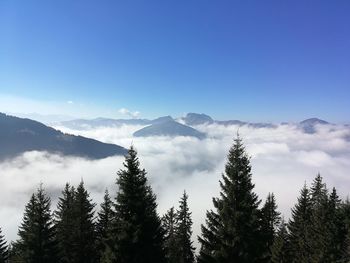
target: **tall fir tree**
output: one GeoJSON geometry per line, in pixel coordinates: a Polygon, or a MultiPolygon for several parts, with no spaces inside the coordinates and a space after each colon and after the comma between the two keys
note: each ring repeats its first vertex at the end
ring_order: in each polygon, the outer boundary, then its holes
{"type": "Polygon", "coordinates": [[[160,263],[165,262],[164,241],[164,231],[161,225],[161,221],[156,210],[157,208],[156,197],[148,183],[145,170],[140,168],[140,164],[138,159],[136,150],[131,146],[125,159],[124,165],[125,169],[121,169],[118,173],[117,183],[119,187],[116,199],[115,209],[116,213],[116,219],[114,220],[111,233],[114,245],[112,249],[113,253],[113,257],[111,261],[121,263],[160,263]]]}
{"type": "Polygon", "coordinates": [[[191,241],[192,231],[192,226],[193,224],[191,216],[192,213],[189,211],[188,200],[188,196],[185,191],[179,203],[179,209],[176,215],[177,220],[176,235],[178,242],[178,250],[179,248],[178,254],[179,258],[178,263],[192,263],[195,261],[194,252],[193,242],[191,241]]]}
{"type": "Polygon", "coordinates": [[[253,191],[254,185],[252,182],[250,159],[247,155],[241,139],[238,136],[228,154],[228,161],[225,168],[225,172],[222,176],[223,181],[220,182],[221,192],[219,198],[214,198],[213,201],[215,212],[212,210],[207,212],[206,226],[202,225],[202,235],[199,239],[201,246],[200,254],[197,261],[201,263],[208,262],[229,263],[233,262],[248,263],[259,262],[261,255],[261,236],[258,207],[260,203],[257,196],[253,191]]]}
{"type": "Polygon", "coordinates": [[[51,202],[49,197],[45,193],[41,185],[35,194],[33,194],[29,202],[26,206],[23,221],[19,229],[19,239],[17,247],[18,247],[20,256],[22,261],[28,263],[51,263],[58,262],[58,251],[52,214],[50,208],[51,202]]]}
{"type": "Polygon", "coordinates": [[[102,262],[106,252],[106,244],[108,241],[108,234],[111,227],[112,221],[114,217],[113,204],[108,191],[107,188],[105,191],[103,203],[101,205],[100,210],[98,213],[98,217],[96,225],[97,241],[97,249],[99,253],[99,257],[98,262],[102,262]]]}
{"type": "Polygon", "coordinates": [[[312,262],[328,262],[330,257],[329,253],[329,249],[331,245],[331,234],[329,231],[329,223],[327,219],[328,204],[328,191],[326,185],[323,181],[323,179],[319,173],[315,178],[311,186],[310,193],[311,199],[311,220],[310,225],[311,237],[310,244],[311,254],[311,258],[312,262]]]}
{"type": "Polygon", "coordinates": [[[298,198],[298,202],[292,210],[292,215],[288,225],[290,236],[290,252],[292,256],[291,262],[296,263],[308,263],[312,262],[311,251],[312,236],[311,233],[311,221],[312,205],[309,190],[305,184],[301,191],[300,195],[298,198]]]}
{"type": "Polygon", "coordinates": [[[176,233],[177,227],[176,213],[174,207],[171,207],[167,212],[162,218],[162,225],[165,232],[165,237],[164,244],[167,262],[168,263],[178,263],[179,261],[179,250],[178,241],[176,233]]]}
{"type": "Polygon", "coordinates": [[[339,237],[341,241],[341,259],[345,262],[350,262],[350,201],[348,197],[344,202],[341,203],[339,210],[340,222],[341,222],[338,228],[339,233],[339,237]]]}
{"type": "Polygon", "coordinates": [[[93,263],[97,262],[98,253],[96,247],[96,236],[94,218],[94,209],[95,205],[90,198],[89,194],[85,188],[83,180],[78,186],[75,192],[73,205],[74,221],[75,228],[73,232],[73,263],[93,263]]]}
{"type": "Polygon", "coordinates": [[[269,192],[265,203],[261,210],[261,226],[263,247],[263,252],[262,257],[260,261],[263,262],[271,262],[271,251],[272,245],[274,241],[275,235],[281,220],[280,214],[277,210],[277,206],[274,194],[269,192]]]}
{"type": "Polygon", "coordinates": [[[269,262],[274,263],[287,263],[291,262],[290,256],[289,253],[289,237],[286,224],[284,220],[282,219],[278,230],[274,239],[274,241],[271,248],[271,258],[269,262]]]}
{"type": "Polygon", "coordinates": [[[57,239],[60,252],[60,262],[64,263],[68,263],[73,262],[74,256],[74,234],[76,225],[75,222],[74,206],[75,191],[74,187],[67,183],[63,191],[62,190],[62,195],[59,199],[55,213],[55,221],[57,232],[57,239]]]}
{"type": "Polygon", "coordinates": [[[7,262],[8,256],[8,247],[5,239],[2,233],[2,229],[0,227],[0,263],[4,263],[7,262]]]}
{"type": "Polygon", "coordinates": [[[326,213],[327,219],[327,233],[329,233],[328,252],[328,257],[325,259],[330,262],[336,262],[342,259],[342,232],[343,224],[341,214],[341,201],[339,197],[335,188],[333,188],[331,193],[328,199],[327,214],[326,213]]]}

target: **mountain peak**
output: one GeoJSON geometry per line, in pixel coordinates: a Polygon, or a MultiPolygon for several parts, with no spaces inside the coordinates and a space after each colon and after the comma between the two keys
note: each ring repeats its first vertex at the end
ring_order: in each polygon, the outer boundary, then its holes
{"type": "Polygon", "coordinates": [[[317,124],[321,124],[326,125],[324,124],[328,124],[330,123],[326,121],[318,118],[311,118],[304,120],[299,123],[302,124],[311,124],[315,125],[317,124]]]}
{"type": "Polygon", "coordinates": [[[170,116],[169,115],[167,116],[160,117],[151,121],[153,125],[154,124],[157,124],[167,122],[174,121],[174,119],[170,116]]]}
{"type": "Polygon", "coordinates": [[[191,126],[196,125],[206,124],[210,124],[214,123],[214,121],[211,117],[207,115],[202,113],[203,114],[193,113],[189,113],[183,118],[182,118],[186,124],[191,126]]]}
{"type": "Polygon", "coordinates": [[[299,125],[303,130],[306,133],[312,134],[316,133],[316,125],[325,125],[330,124],[329,122],[316,118],[310,118],[305,120],[304,120],[299,123],[299,125]]]}

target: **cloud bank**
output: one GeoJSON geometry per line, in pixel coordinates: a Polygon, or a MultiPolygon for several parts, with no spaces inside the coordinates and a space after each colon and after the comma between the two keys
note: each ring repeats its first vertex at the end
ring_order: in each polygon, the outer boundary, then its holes
{"type": "Polygon", "coordinates": [[[138,111],[131,111],[125,108],[120,108],[118,112],[124,115],[126,115],[132,118],[138,118],[140,114],[140,112],[138,111]]]}
{"type": "MultiPolygon", "coordinates": [[[[263,201],[269,192],[275,192],[280,210],[287,219],[290,214],[290,209],[294,204],[304,182],[310,183],[319,171],[329,187],[335,186],[343,198],[349,194],[350,176],[350,143],[345,139],[349,131],[345,127],[323,126],[318,128],[316,134],[306,134],[292,125],[279,125],[276,129],[213,125],[195,127],[209,135],[207,139],[202,140],[186,137],[165,137],[133,138],[132,133],[140,128],[140,126],[105,127],[91,130],[71,130],[64,127],[56,127],[67,133],[77,134],[128,147],[132,144],[137,148],[142,166],[147,170],[151,185],[157,195],[159,206],[159,213],[162,214],[172,206],[176,206],[184,189],[189,193],[189,204],[193,213],[195,245],[197,244],[196,235],[200,235],[200,224],[204,222],[206,210],[212,208],[211,198],[219,194],[219,184],[226,160],[226,155],[238,130],[245,143],[247,151],[252,158],[253,180],[256,186],[255,190],[263,201]]],[[[94,201],[99,204],[102,200],[105,187],[114,195],[118,189],[115,184],[116,172],[122,167],[123,157],[113,157],[95,161],[80,158],[64,157],[41,152],[28,152],[17,158],[0,164],[0,184],[2,188],[0,194],[0,224],[8,240],[14,240],[23,214],[24,207],[31,194],[42,182],[51,196],[54,208],[66,181],[76,185],[83,179],[94,201]]]]}

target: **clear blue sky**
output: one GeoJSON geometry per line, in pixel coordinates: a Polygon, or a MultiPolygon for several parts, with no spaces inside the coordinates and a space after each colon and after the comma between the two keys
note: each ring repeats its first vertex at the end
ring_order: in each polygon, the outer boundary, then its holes
{"type": "Polygon", "coordinates": [[[69,0],[51,1],[34,1],[1,0],[0,5],[0,96],[14,96],[42,102],[55,101],[82,103],[116,110],[123,107],[140,112],[142,117],[152,117],[168,114],[178,116],[185,112],[204,112],[218,119],[269,120],[275,121],[294,120],[315,116],[334,121],[349,121],[350,111],[350,0],[324,1],[268,1],[213,1],[206,0],[146,1],[73,1],[69,0]]]}

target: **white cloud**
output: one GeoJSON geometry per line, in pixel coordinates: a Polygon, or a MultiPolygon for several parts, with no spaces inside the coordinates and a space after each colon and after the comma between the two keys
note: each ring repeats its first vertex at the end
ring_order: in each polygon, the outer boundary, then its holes
{"type": "MultiPolygon", "coordinates": [[[[128,147],[133,143],[139,151],[141,165],[146,169],[153,188],[157,195],[160,215],[177,203],[184,189],[188,192],[190,207],[193,213],[194,227],[194,241],[200,233],[200,224],[204,222],[206,210],[212,207],[211,198],[219,194],[219,184],[226,160],[226,155],[238,128],[237,126],[223,126],[212,124],[197,127],[210,136],[204,140],[186,137],[168,138],[170,137],[133,138],[131,134],[142,126],[103,127],[98,129],[77,131],[58,127],[65,132],[77,134],[128,147]]],[[[323,127],[314,135],[304,134],[293,126],[282,125],[274,129],[263,128],[259,130],[244,126],[239,129],[241,135],[245,142],[248,153],[252,156],[253,180],[256,186],[255,190],[263,200],[269,192],[275,192],[280,209],[287,218],[304,182],[310,183],[319,171],[329,186],[335,186],[344,198],[348,193],[350,162],[350,143],[343,139],[348,132],[342,128],[323,127]]],[[[0,164],[0,184],[2,188],[0,195],[0,224],[9,238],[15,238],[25,204],[39,183],[43,182],[51,195],[54,205],[66,181],[76,184],[83,178],[95,202],[100,203],[105,188],[108,187],[112,193],[116,193],[115,179],[117,170],[122,167],[123,158],[115,157],[94,161],[77,158],[62,157],[38,152],[30,152],[13,160],[0,164]]]]}
{"type": "Polygon", "coordinates": [[[118,112],[124,115],[126,115],[133,118],[138,118],[140,114],[140,112],[138,111],[131,111],[125,108],[120,108],[118,112]]]}
{"type": "Polygon", "coordinates": [[[67,104],[73,104],[75,103],[71,100],[67,101],[67,104]]]}

